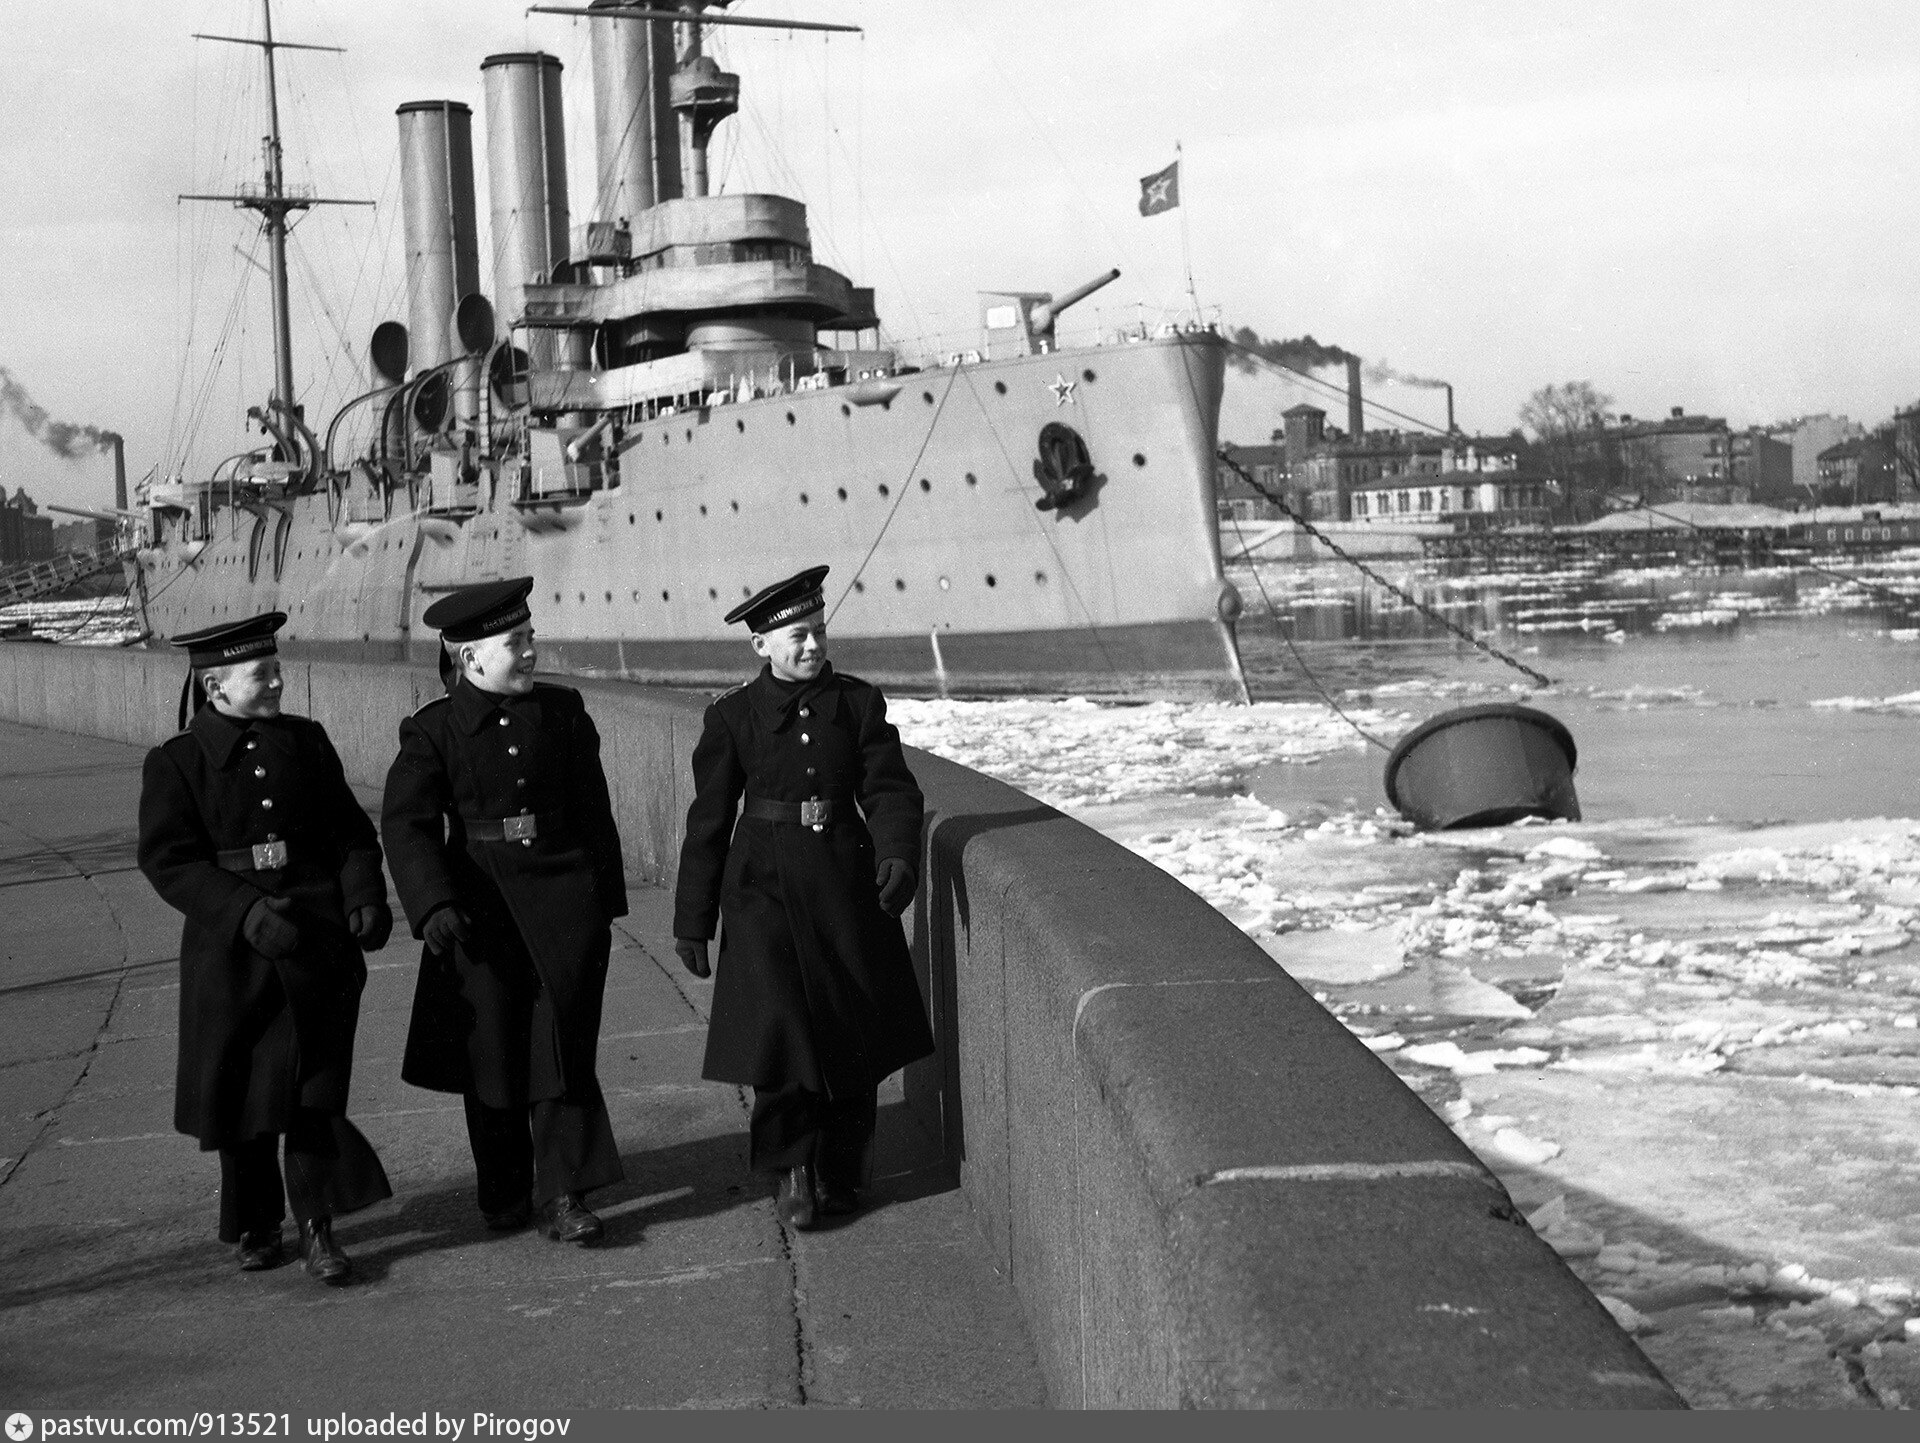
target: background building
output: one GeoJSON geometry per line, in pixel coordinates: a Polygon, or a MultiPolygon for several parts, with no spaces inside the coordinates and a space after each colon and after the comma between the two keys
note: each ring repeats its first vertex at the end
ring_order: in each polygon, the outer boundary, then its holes
{"type": "Polygon", "coordinates": [[[45,559],[55,554],[52,518],[40,516],[36,505],[22,487],[9,498],[4,487],[0,487],[0,565],[10,565],[45,559]]]}

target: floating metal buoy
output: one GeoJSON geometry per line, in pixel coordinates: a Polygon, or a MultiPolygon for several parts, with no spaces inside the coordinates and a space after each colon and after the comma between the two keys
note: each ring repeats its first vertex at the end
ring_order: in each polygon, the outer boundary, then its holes
{"type": "Polygon", "coordinates": [[[1499,826],[1528,816],[1579,821],[1581,813],[1573,781],[1578,749],[1567,727],[1550,714],[1514,703],[1493,703],[1456,709],[1433,716],[1398,741],[1385,766],[1384,785],[1388,800],[1401,814],[1423,829],[1499,826]]]}

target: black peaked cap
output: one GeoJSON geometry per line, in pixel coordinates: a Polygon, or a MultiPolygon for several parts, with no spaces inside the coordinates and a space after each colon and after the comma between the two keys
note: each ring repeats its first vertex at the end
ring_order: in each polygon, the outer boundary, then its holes
{"type": "Polygon", "coordinates": [[[196,668],[222,666],[277,654],[275,634],[287,621],[286,613],[273,611],[238,621],[226,622],[169,638],[169,645],[188,652],[190,665],[196,668]]]}
{"type": "Polygon", "coordinates": [[[444,596],[427,608],[422,617],[424,624],[441,632],[445,641],[455,643],[476,641],[511,629],[530,618],[531,612],[527,599],[534,583],[531,575],[462,587],[444,596]]]}
{"type": "Polygon", "coordinates": [[[823,607],[824,601],[821,583],[830,569],[826,564],[808,568],[793,576],[769,586],[734,608],[724,618],[726,623],[745,622],[751,631],[759,633],[784,625],[823,607]]]}

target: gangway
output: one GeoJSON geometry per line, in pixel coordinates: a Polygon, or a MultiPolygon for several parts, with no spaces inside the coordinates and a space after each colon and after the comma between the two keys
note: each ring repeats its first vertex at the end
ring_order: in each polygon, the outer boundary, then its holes
{"type": "Polygon", "coordinates": [[[118,565],[132,554],[115,541],[104,541],[89,549],[75,549],[55,557],[18,565],[0,571],[0,608],[35,600],[118,565]]]}

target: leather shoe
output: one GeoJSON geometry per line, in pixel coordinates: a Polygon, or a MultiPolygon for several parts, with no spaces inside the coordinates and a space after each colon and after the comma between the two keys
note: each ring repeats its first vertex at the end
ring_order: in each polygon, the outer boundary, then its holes
{"type": "Polygon", "coordinates": [[[843,1216],[855,1213],[859,1210],[860,1204],[857,1190],[849,1188],[843,1189],[830,1186],[823,1180],[817,1190],[817,1212],[823,1216],[843,1216]]]}
{"type": "Polygon", "coordinates": [[[317,1217],[301,1224],[302,1244],[307,1274],[317,1280],[329,1284],[338,1284],[346,1280],[352,1269],[351,1261],[333,1239],[330,1217],[317,1217]]]}
{"type": "Polygon", "coordinates": [[[242,1271],[262,1271],[278,1266],[284,1259],[281,1229],[276,1225],[274,1228],[243,1232],[238,1247],[239,1266],[242,1271]]]}
{"type": "Polygon", "coordinates": [[[545,1206],[543,1222],[547,1236],[552,1240],[584,1245],[599,1239],[603,1233],[603,1225],[597,1216],[585,1207],[581,1195],[577,1193],[566,1193],[545,1206]]]}
{"type": "Polygon", "coordinates": [[[812,1166],[808,1164],[802,1164],[785,1170],[780,1176],[776,1201],[776,1211],[783,1224],[798,1231],[811,1230],[816,1224],[816,1200],[812,1166]]]}
{"type": "Polygon", "coordinates": [[[517,1230],[526,1226],[532,1221],[532,1208],[530,1202],[524,1200],[498,1212],[483,1212],[483,1218],[488,1229],[501,1232],[517,1230]]]}

